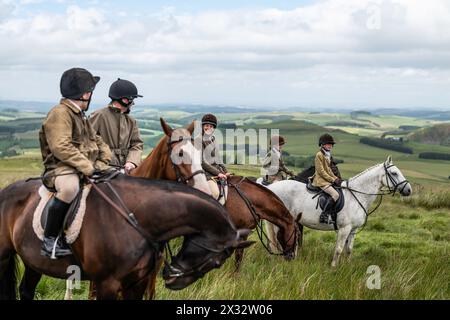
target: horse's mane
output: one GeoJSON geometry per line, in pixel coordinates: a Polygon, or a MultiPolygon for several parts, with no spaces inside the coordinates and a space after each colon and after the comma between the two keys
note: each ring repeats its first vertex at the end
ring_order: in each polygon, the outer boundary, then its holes
{"type": "Polygon", "coordinates": [[[150,186],[155,186],[165,190],[169,192],[180,192],[193,195],[200,198],[205,201],[215,206],[219,206],[221,211],[225,216],[229,220],[228,214],[225,208],[216,200],[210,196],[203,192],[197,189],[190,187],[185,184],[174,181],[162,179],[151,179],[140,177],[122,175],[114,180],[119,179],[124,179],[126,180],[131,179],[141,185],[143,189],[150,186]]]}
{"type": "Polygon", "coordinates": [[[348,179],[350,181],[355,179],[361,176],[369,171],[370,171],[376,167],[377,167],[383,164],[384,163],[378,163],[380,164],[373,165],[373,166],[368,168],[354,176],[348,179]]]}

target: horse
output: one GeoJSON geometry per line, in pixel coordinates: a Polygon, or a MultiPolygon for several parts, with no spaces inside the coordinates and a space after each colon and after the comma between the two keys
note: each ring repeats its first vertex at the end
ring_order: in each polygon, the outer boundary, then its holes
{"type": "MultiPolygon", "coordinates": [[[[132,176],[153,179],[161,179],[181,182],[210,195],[210,191],[205,174],[201,167],[201,151],[194,148],[192,135],[194,130],[194,121],[186,128],[179,128],[173,129],[161,116],[160,123],[165,134],[143,162],[129,174],[132,176]],[[185,161],[173,161],[181,154],[185,161]]],[[[67,282],[65,300],[72,300],[72,295],[71,282],[67,282]]],[[[155,288],[157,272],[150,277],[149,288],[155,288]]],[[[95,299],[95,288],[91,282],[89,293],[89,299],[95,299]]],[[[153,297],[154,289],[149,289],[146,293],[151,293],[150,296],[153,297]]]]}
{"type": "Polygon", "coordinates": [[[206,178],[205,173],[202,169],[201,164],[202,155],[200,150],[194,147],[192,134],[194,130],[194,121],[186,128],[182,128],[172,129],[163,118],[160,118],[161,126],[165,134],[160,140],[156,146],[142,163],[135,169],[131,173],[132,176],[152,179],[164,179],[184,183],[207,194],[211,194],[206,178]]]}
{"type": "MultiPolygon", "coordinates": [[[[366,224],[368,217],[373,211],[369,213],[369,208],[378,196],[382,196],[388,194],[394,195],[397,191],[403,196],[409,196],[413,193],[411,185],[398,168],[393,163],[390,155],[386,161],[369,168],[355,176],[343,182],[341,187],[345,198],[345,203],[342,209],[337,215],[337,235],[335,248],[331,266],[336,268],[340,256],[345,246],[345,251],[350,259],[352,253],[354,241],[357,229],[361,228],[366,224]],[[383,187],[389,189],[385,192],[381,192],[383,187]]],[[[331,231],[335,229],[333,225],[319,223],[320,208],[317,208],[317,201],[307,189],[305,183],[300,182],[293,180],[285,180],[269,185],[268,188],[280,197],[292,215],[300,224],[313,229],[325,231],[331,231]]],[[[267,224],[266,229],[272,243],[277,243],[273,233],[276,232],[277,227],[273,225],[267,224]]],[[[381,204],[382,198],[380,198],[380,202],[377,207],[381,204]]],[[[271,249],[276,250],[276,245],[271,249]]]]}
{"type": "MultiPolygon", "coordinates": [[[[281,199],[273,192],[261,185],[242,176],[232,176],[228,178],[228,195],[225,207],[232,221],[237,228],[242,228],[251,229],[260,228],[259,233],[262,242],[263,240],[264,232],[260,226],[260,220],[264,220],[267,222],[277,226],[277,231],[273,236],[281,246],[282,254],[286,260],[291,260],[295,258],[297,250],[298,226],[281,199]]],[[[235,272],[239,271],[243,257],[243,249],[235,250],[235,272]]],[[[268,239],[269,243],[274,241],[275,239],[268,239]]],[[[274,253],[267,248],[269,253],[274,253]]]]}
{"type": "MultiPolygon", "coordinates": [[[[279,198],[271,192],[248,179],[234,175],[230,180],[230,186],[227,201],[225,207],[230,216],[231,220],[237,228],[246,228],[253,229],[257,226],[260,219],[270,221],[279,227],[279,242],[282,243],[284,257],[289,260],[295,257],[296,249],[297,228],[289,212],[279,198]]],[[[160,121],[165,135],[149,155],[138,168],[132,171],[132,175],[152,179],[168,179],[186,183],[187,179],[183,178],[173,170],[174,165],[170,163],[170,152],[175,153],[178,149],[175,143],[191,140],[184,132],[171,129],[168,125],[160,121]]],[[[194,154],[190,171],[199,172],[198,165],[201,165],[202,150],[195,147],[182,155],[194,154]]],[[[159,267],[150,276],[147,296],[154,299],[156,278],[159,267]]],[[[243,255],[243,248],[235,250],[235,271],[239,270],[243,255]]],[[[194,123],[188,127],[188,132],[192,135],[194,123]]],[[[207,186],[206,194],[211,194],[209,186],[207,186]]],[[[189,165],[188,161],[183,165],[189,165]]],[[[185,173],[185,177],[191,176],[185,173]]],[[[158,265],[162,265],[161,259],[158,265]]]]}
{"type": "Polygon", "coordinates": [[[205,193],[181,184],[160,180],[151,180],[121,175],[109,182],[121,199],[125,208],[130,208],[135,215],[132,221],[127,214],[113,211],[110,203],[114,194],[103,182],[94,186],[87,198],[87,207],[84,219],[84,224],[77,239],[71,246],[74,255],[55,260],[40,255],[41,242],[35,234],[32,227],[33,213],[39,202],[38,189],[42,184],[37,181],[18,181],[0,191],[0,299],[16,299],[17,255],[21,258],[25,267],[25,272],[19,288],[20,299],[33,299],[36,287],[42,274],[61,279],[67,278],[67,269],[75,265],[80,267],[82,276],[81,280],[92,280],[96,285],[98,299],[117,299],[119,291],[124,299],[141,299],[146,288],[148,275],[155,270],[163,252],[164,244],[175,237],[184,236],[183,244],[177,255],[165,264],[163,277],[167,288],[175,290],[183,289],[200,278],[213,269],[221,266],[234,250],[249,246],[251,242],[242,240],[248,236],[249,230],[236,230],[223,207],[205,193]]]}

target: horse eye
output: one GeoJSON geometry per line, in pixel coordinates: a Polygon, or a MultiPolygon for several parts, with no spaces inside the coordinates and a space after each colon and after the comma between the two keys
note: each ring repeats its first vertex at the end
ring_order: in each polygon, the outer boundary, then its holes
{"type": "Polygon", "coordinates": [[[397,172],[393,172],[391,173],[393,176],[397,176],[398,175],[397,172]]]}
{"type": "Polygon", "coordinates": [[[179,153],[179,157],[183,157],[183,150],[180,150],[179,153]]]}

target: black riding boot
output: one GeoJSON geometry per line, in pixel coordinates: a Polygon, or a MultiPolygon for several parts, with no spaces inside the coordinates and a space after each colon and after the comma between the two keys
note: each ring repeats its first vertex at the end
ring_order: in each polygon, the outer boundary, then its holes
{"type": "Polygon", "coordinates": [[[44,237],[41,251],[41,255],[44,255],[54,259],[72,254],[71,250],[67,246],[64,240],[58,237],[63,226],[65,216],[70,206],[70,205],[60,200],[55,197],[53,197],[47,204],[44,210],[48,211],[46,224],[45,226],[44,237]]]}
{"type": "Polygon", "coordinates": [[[332,212],[335,205],[335,201],[330,197],[328,197],[326,203],[320,216],[320,223],[330,224],[334,224],[334,221],[332,217],[332,212]]]}

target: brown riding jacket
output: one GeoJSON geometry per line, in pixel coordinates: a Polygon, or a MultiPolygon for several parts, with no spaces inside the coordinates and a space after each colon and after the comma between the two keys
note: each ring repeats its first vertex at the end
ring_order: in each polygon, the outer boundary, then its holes
{"type": "Polygon", "coordinates": [[[331,164],[331,160],[326,157],[321,149],[316,155],[315,160],[315,172],[313,181],[313,185],[317,187],[325,187],[331,185],[337,178],[332,169],[331,164]]]}
{"type": "Polygon", "coordinates": [[[108,145],[112,152],[113,156],[110,165],[123,166],[126,162],[130,162],[137,166],[140,164],[143,150],[143,141],[141,138],[136,120],[126,113],[122,113],[119,109],[114,107],[111,104],[106,107],[96,111],[90,116],[89,120],[94,129],[108,145]]]}
{"type": "Polygon", "coordinates": [[[220,155],[219,151],[215,142],[214,136],[209,139],[204,138],[202,142],[203,148],[202,167],[205,172],[206,176],[208,180],[215,176],[216,176],[220,173],[227,174],[227,170],[222,161],[220,155]]]}
{"type": "Polygon", "coordinates": [[[95,169],[100,170],[104,170],[108,168],[108,164],[111,158],[111,152],[109,148],[103,141],[101,137],[97,135],[82,111],[75,106],[67,99],[62,99],[59,104],[50,110],[42,125],[39,135],[41,149],[46,175],[52,176],[60,173],[80,172],[87,176],[91,176],[95,169]]]}

